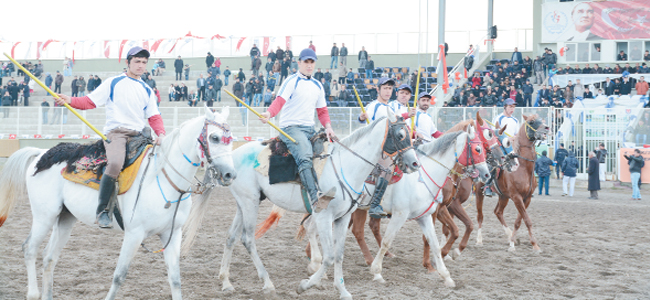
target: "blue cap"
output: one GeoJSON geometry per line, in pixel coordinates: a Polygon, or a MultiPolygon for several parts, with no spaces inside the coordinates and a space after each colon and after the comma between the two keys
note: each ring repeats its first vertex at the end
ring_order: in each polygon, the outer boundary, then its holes
{"type": "Polygon", "coordinates": [[[137,46],[135,46],[128,51],[127,55],[127,59],[131,56],[132,56],[144,51],[146,53],[146,57],[149,58],[150,56],[150,52],[147,50],[141,47],[137,46]]]}
{"type": "Polygon", "coordinates": [[[432,97],[429,93],[425,92],[423,92],[419,95],[419,99],[424,98],[422,97],[427,97],[432,98],[432,97]]]}
{"type": "Polygon", "coordinates": [[[413,93],[411,86],[410,86],[406,84],[403,84],[399,86],[398,89],[399,90],[405,89],[409,91],[411,93],[413,93]]]}
{"type": "Polygon", "coordinates": [[[395,80],[393,78],[383,77],[379,79],[378,86],[381,86],[388,83],[388,82],[392,82],[394,86],[395,84],[395,80]]]}
{"type": "Polygon", "coordinates": [[[308,59],[313,59],[311,60],[317,61],[317,57],[315,53],[312,49],[306,48],[300,52],[300,58],[298,58],[302,61],[304,61],[308,59]]]}
{"type": "Polygon", "coordinates": [[[513,99],[509,98],[507,99],[506,99],[504,103],[504,107],[510,105],[516,105],[515,101],[513,99]]]}

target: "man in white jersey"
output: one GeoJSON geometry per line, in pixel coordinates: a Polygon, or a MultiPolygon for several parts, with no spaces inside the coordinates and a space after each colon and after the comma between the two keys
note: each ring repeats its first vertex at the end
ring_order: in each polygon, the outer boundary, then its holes
{"type": "Polygon", "coordinates": [[[115,190],[116,182],[124,164],[126,153],[126,142],[129,137],[135,136],[145,128],[147,121],[158,137],[156,143],[160,144],[165,135],[164,127],[157,104],[157,97],[152,90],[140,77],[147,69],[147,64],[150,52],[140,47],[132,47],[127,54],[127,72],[107,79],[91,93],[84,97],[70,97],[66,95],[58,94],[59,98],[54,100],[62,107],[64,102],[77,109],[91,109],[101,106],[106,106],[106,122],[104,128],[104,133],[111,143],[104,142],[107,160],[106,168],[100,182],[99,191],[99,204],[97,210],[97,223],[102,228],[112,228],[112,222],[107,205],[115,190]]]}
{"type": "MultiPolygon", "coordinates": [[[[493,124],[499,124],[500,128],[502,128],[507,125],[503,135],[499,137],[502,142],[504,138],[508,137],[508,135],[515,136],[518,132],[520,126],[519,124],[519,120],[513,116],[516,104],[514,100],[508,97],[504,103],[504,111],[493,119],[493,124]]],[[[494,173],[485,185],[484,195],[489,197],[493,196],[491,188],[495,175],[494,173]]],[[[505,148],[506,154],[512,152],[512,147],[505,148]]]]}
{"type": "MultiPolygon", "coordinates": [[[[378,83],[377,90],[377,99],[371,102],[366,108],[366,113],[361,113],[358,118],[359,122],[364,123],[366,119],[373,121],[383,117],[387,117],[387,106],[391,111],[395,112],[388,104],[388,100],[389,100],[395,87],[395,82],[393,78],[381,77],[378,83]]],[[[392,173],[381,172],[378,177],[370,204],[369,215],[374,218],[383,218],[387,216],[380,204],[388,183],[388,181],[392,173]]],[[[390,157],[379,161],[379,164],[386,168],[390,167],[391,161],[390,157]]]]}
{"type": "Polygon", "coordinates": [[[397,95],[397,99],[389,102],[388,104],[393,110],[397,114],[401,116],[406,119],[415,115],[415,108],[409,108],[409,101],[412,95],[412,90],[410,86],[406,84],[403,84],[398,87],[397,95]]]}
{"type": "Polygon", "coordinates": [[[313,154],[312,145],[310,139],[316,133],[314,129],[314,110],[317,111],[319,121],[325,127],[328,138],[335,138],[326,104],[324,89],[320,82],[312,77],[317,58],[315,52],[309,48],[301,51],[298,65],[299,71],[287,78],[281,85],[278,95],[260,120],[265,124],[269,118],[276,116],[281,110],[282,116],[279,124],[282,130],[295,139],[296,143],[291,141],[283,135],[279,135],[281,139],[287,146],[297,164],[301,181],[309,196],[314,212],[318,213],[326,208],[335,195],[336,189],[332,188],[325,194],[320,192],[312,162],[313,154]]]}
{"type": "Polygon", "coordinates": [[[427,93],[423,92],[420,96],[418,102],[418,109],[415,118],[416,138],[420,138],[428,142],[442,135],[442,132],[437,130],[436,125],[431,117],[427,112],[431,104],[432,97],[427,93]]]}

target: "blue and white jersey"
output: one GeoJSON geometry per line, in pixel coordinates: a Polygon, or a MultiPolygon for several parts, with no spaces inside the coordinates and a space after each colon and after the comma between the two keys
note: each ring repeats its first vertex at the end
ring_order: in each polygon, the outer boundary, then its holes
{"type": "Polygon", "coordinates": [[[387,117],[387,108],[394,112],[395,113],[393,109],[389,104],[385,104],[376,100],[375,100],[370,103],[369,103],[365,109],[368,116],[368,119],[372,122],[382,117],[387,117]]]}
{"type": "Polygon", "coordinates": [[[398,101],[396,100],[392,100],[394,101],[390,101],[388,104],[393,110],[396,114],[401,116],[402,114],[407,113],[409,108],[398,101]]]}
{"type": "Polygon", "coordinates": [[[312,77],[308,78],[299,72],[297,72],[286,79],[281,86],[277,95],[286,101],[281,110],[281,119],[279,123],[279,127],[286,127],[295,125],[310,126],[314,126],[314,119],[315,109],[326,107],[325,93],[321,83],[312,77]]]}
{"type": "Polygon", "coordinates": [[[418,109],[415,118],[415,122],[416,132],[421,133],[426,141],[430,141],[434,140],[433,135],[437,130],[436,126],[431,116],[426,112],[418,109]]]}
{"type": "Polygon", "coordinates": [[[151,88],[141,79],[136,79],[129,77],[124,73],[107,79],[91,93],[88,96],[96,107],[106,106],[106,122],[104,128],[105,134],[116,128],[121,127],[137,131],[142,131],[146,125],[146,119],[156,115],[160,115],[157,104],[157,97],[151,88]]]}
{"type": "Polygon", "coordinates": [[[513,136],[517,134],[520,127],[520,125],[519,120],[514,117],[515,116],[509,116],[511,117],[506,116],[502,113],[497,116],[493,119],[492,123],[496,125],[498,121],[499,124],[502,129],[504,125],[508,125],[507,126],[504,132],[509,134],[509,135],[513,136]]]}

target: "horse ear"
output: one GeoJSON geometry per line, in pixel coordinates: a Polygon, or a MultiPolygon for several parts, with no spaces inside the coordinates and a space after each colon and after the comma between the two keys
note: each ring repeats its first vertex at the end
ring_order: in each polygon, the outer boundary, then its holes
{"type": "Polygon", "coordinates": [[[472,140],[474,139],[476,135],[476,131],[473,125],[471,123],[467,128],[467,133],[468,131],[470,140],[472,140]]]}
{"type": "Polygon", "coordinates": [[[478,111],[476,114],[477,125],[478,124],[479,126],[483,126],[485,124],[478,111]]]}
{"type": "Polygon", "coordinates": [[[387,114],[388,118],[391,123],[393,123],[397,121],[397,117],[393,111],[391,110],[389,106],[386,106],[387,114]]]}
{"type": "Polygon", "coordinates": [[[528,121],[529,117],[525,115],[522,115],[524,120],[527,121],[528,121]]]}
{"type": "Polygon", "coordinates": [[[222,121],[226,122],[228,118],[229,114],[229,106],[225,106],[221,111],[221,115],[224,120],[222,121]]]}
{"type": "Polygon", "coordinates": [[[502,128],[498,131],[499,136],[500,135],[502,135],[505,130],[507,126],[507,124],[502,128]]]}
{"type": "Polygon", "coordinates": [[[213,111],[207,105],[207,103],[204,105],[206,113],[205,114],[205,118],[209,120],[214,120],[215,118],[213,111]]]}

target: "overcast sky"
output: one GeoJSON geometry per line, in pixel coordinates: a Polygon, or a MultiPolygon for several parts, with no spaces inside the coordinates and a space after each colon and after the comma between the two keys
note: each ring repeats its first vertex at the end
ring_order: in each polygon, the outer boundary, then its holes
{"type": "MultiPolygon", "coordinates": [[[[103,1],[73,0],[33,0],[28,1],[8,1],[2,5],[2,23],[5,30],[0,31],[0,39],[6,42],[27,41],[43,41],[50,39],[74,41],[93,40],[169,38],[183,36],[189,31],[198,36],[211,36],[217,34],[225,36],[265,36],[373,33],[418,32],[418,11],[421,11],[421,31],[426,32],[427,0],[373,1],[330,0],[324,1],[289,0],[269,1],[203,1],[194,0],[172,1],[168,0],[150,1],[116,0],[103,1]]],[[[447,0],[446,31],[486,30],[487,25],[487,0],[447,0]]],[[[500,30],[532,28],[532,0],[495,0],[494,19],[500,30]]],[[[428,3],[428,25],[431,38],[437,38],[438,1],[433,0],[428,3]]]]}

